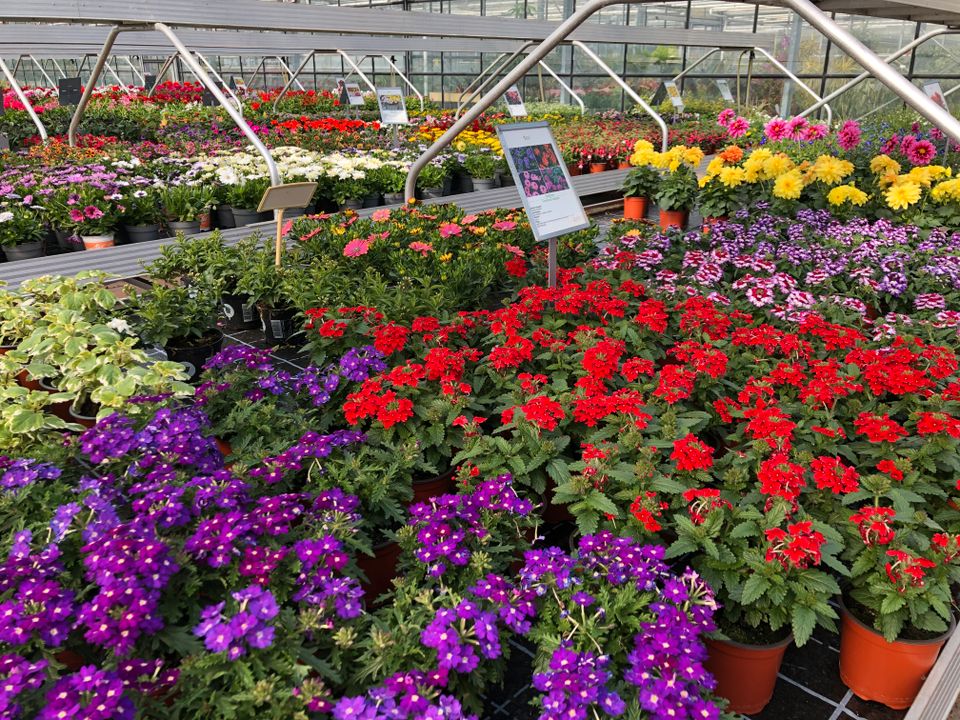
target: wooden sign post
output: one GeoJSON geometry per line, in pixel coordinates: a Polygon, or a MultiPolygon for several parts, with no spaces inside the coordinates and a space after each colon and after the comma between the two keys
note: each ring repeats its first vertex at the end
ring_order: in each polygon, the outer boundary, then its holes
{"type": "Polygon", "coordinates": [[[284,209],[295,208],[305,208],[310,202],[317,188],[317,183],[312,182],[283,184],[269,187],[265,192],[257,208],[257,212],[276,211],[275,264],[278,268],[281,264],[284,209]]]}

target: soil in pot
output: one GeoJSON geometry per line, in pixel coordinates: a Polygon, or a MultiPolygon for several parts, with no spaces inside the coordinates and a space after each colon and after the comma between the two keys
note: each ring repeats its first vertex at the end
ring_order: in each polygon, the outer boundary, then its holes
{"type": "Polygon", "coordinates": [[[708,657],[703,666],[717,679],[716,694],[729,700],[729,711],[744,714],[757,714],[771,701],[785,651],[792,641],[792,634],[778,641],[764,645],[754,645],[730,640],[706,639],[708,657]]]}
{"type": "Polygon", "coordinates": [[[223,347],[223,333],[218,330],[214,330],[199,338],[183,339],[185,338],[171,340],[164,348],[169,360],[183,364],[188,374],[187,382],[192,382],[198,378],[205,363],[223,347]]]}
{"type": "Polygon", "coordinates": [[[389,589],[392,581],[397,575],[396,569],[400,552],[400,546],[395,542],[388,542],[374,547],[374,557],[359,554],[357,558],[357,564],[367,577],[369,581],[361,584],[367,605],[372,606],[377,598],[389,589]]]}
{"type": "Polygon", "coordinates": [[[34,241],[36,242],[23,243],[12,245],[7,245],[2,247],[8,262],[12,262],[31,259],[38,258],[43,256],[43,245],[42,241],[34,241]]]}
{"type": "Polygon", "coordinates": [[[840,662],[840,679],[859,698],[880,703],[897,710],[909,708],[918,694],[927,675],[933,667],[942,648],[956,627],[956,621],[952,622],[948,632],[931,637],[932,633],[916,634],[918,639],[898,639],[891,643],[864,621],[867,617],[867,611],[845,597],[841,603],[840,662]]]}
{"type": "Polygon", "coordinates": [[[229,329],[251,329],[259,326],[259,318],[255,307],[249,295],[225,294],[221,296],[221,313],[225,319],[225,326],[229,329]]]}
{"type": "Polygon", "coordinates": [[[295,320],[298,312],[295,308],[274,308],[258,305],[261,322],[261,326],[266,344],[273,346],[290,343],[293,336],[297,331],[295,320]]]}
{"type": "Polygon", "coordinates": [[[70,406],[69,411],[70,421],[86,428],[91,428],[95,426],[97,422],[96,416],[99,411],[99,406],[88,399],[79,405],[75,402],[70,406]]]}

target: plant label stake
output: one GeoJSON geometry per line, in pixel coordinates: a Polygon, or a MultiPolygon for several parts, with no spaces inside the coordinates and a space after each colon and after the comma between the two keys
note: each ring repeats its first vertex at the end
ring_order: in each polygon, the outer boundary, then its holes
{"type": "Polygon", "coordinates": [[[276,225],[275,256],[275,266],[280,267],[283,242],[283,217],[285,209],[295,208],[304,209],[310,202],[317,188],[317,183],[312,182],[283,184],[269,187],[265,192],[257,208],[257,212],[275,211],[276,225]]]}
{"type": "Polygon", "coordinates": [[[557,237],[588,228],[590,223],[572,181],[547,121],[499,125],[496,129],[509,168],[514,179],[536,240],[548,242],[548,285],[555,288],[557,281],[558,251],[557,237]]]}
{"type": "Polygon", "coordinates": [[[58,88],[59,104],[62,106],[75,106],[79,102],[81,94],[81,81],[80,77],[65,77],[58,80],[58,88]]]}

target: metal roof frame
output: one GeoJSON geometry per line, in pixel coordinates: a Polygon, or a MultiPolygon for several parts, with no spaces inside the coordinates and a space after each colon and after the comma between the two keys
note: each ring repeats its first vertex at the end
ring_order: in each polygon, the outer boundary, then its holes
{"type": "MultiPolygon", "coordinates": [[[[839,25],[811,0],[777,0],[776,4],[785,6],[800,16],[815,29],[830,40],[871,74],[886,85],[934,125],[956,142],[960,142],[960,122],[907,79],[839,25]]],[[[591,16],[605,7],[624,4],[644,4],[653,0],[589,0],[576,10],[549,36],[442,135],[413,163],[409,171],[405,187],[405,197],[413,198],[417,179],[422,169],[446,147],[483,112],[549,52],[568,37],[591,16]]],[[[914,0],[929,7],[956,7],[957,0],[914,0]]],[[[899,3],[902,7],[910,4],[903,0],[852,0],[860,4],[899,3]]],[[[820,0],[820,4],[840,0],[820,0]]],[[[957,20],[960,21],[960,10],[956,10],[957,20]]]]}

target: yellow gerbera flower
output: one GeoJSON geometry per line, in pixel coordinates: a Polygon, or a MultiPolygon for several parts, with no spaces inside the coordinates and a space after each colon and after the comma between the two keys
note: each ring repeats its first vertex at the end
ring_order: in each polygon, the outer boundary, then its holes
{"type": "Polygon", "coordinates": [[[885,154],[881,154],[876,156],[871,160],[870,165],[871,172],[879,176],[899,173],[901,168],[900,164],[885,154]]]}
{"type": "Polygon", "coordinates": [[[902,210],[907,208],[919,201],[921,194],[921,188],[919,184],[909,180],[895,184],[888,189],[885,196],[888,205],[891,209],[898,210],[902,210]]]}
{"type": "Polygon", "coordinates": [[[745,172],[742,168],[736,167],[725,167],[721,169],[718,177],[719,181],[726,187],[731,188],[737,187],[743,183],[745,178],[745,172]]]}
{"type": "Polygon", "coordinates": [[[777,153],[763,162],[762,170],[764,175],[767,179],[775,178],[791,170],[795,167],[795,163],[784,153],[777,153]]]}

